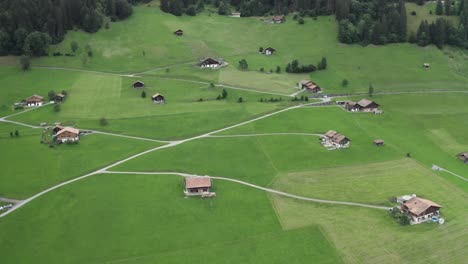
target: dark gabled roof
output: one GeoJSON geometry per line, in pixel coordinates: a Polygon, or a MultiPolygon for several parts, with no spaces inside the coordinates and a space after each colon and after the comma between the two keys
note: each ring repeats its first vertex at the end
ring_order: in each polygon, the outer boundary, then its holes
{"type": "Polygon", "coordinates": [[[219,60],[211,58],[205,58],[207,59],[202,59],[200,62],[200,64],[222,64],[221,60],[219,60]]]}
{"type": "Polygon", "coordinates": [[[264,51],[269,50],[275,52],[273,51],[277,51],[275,49],[271,47],[268,47],[264,49],[264,51]]]}

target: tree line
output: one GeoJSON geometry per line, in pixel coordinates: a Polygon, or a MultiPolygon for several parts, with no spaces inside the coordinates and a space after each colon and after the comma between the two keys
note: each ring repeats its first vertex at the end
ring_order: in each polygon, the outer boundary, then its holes
{"type": "Polygon", "coordinates": [[[111,21],[123,20],[130,16],[133,12],[132,5],[139,2],[149,2],[149,0],[40,0],[2,0],[0,3],[0,55],[17,55],[26,54],[32,56],[39,56],[46,55],[47,45],[62,41],[67,31],[76,28],[92,33],[98,31],[102,26],[105,17],[109,17],[111,21]]]}

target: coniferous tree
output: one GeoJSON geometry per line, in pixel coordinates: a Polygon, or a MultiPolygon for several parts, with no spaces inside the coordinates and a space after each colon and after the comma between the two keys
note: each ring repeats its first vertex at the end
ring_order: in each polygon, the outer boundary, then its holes
{"type": "Polygon", "coordinates": [[[443,6],[441,2],[441,0],[437,0],[436,7],[436,12],[435,10],[436,15],[442,15],[443,13],[443,6]]]}
{"type": "Polygon", "coordinates": [[[451,14],[451,1],[449,0],[444,0],[445,14],[445,15],[450,16],[451,14]]]}

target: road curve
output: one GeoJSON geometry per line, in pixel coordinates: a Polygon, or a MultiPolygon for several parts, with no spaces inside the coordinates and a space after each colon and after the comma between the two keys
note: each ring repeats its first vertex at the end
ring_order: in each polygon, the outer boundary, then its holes
{"type": "MultiPolygon", "coordinates": [[[[213,179],[227,181],[236,183],[247,186],[264,191],[270,193],[291,198],[299,200],[317,203],[321,203],[337,205],[353,206],[369,208],[375,209],[388,210],[392,208],[390,207],[382,206],[367,204],[351,202],[330,200],[314,198],[301,196],[288,193],[264,187],[253,184],[243,181],[230,178],[213,176],[209,176],[213,179]]],[[[135,172],[113,171],[104,171],[101,173],[112,174],[125,174],[148,175],[172,175],[184,177],[208,176],[209,175],[199,175],[186,173],[172,172],[135,172]]]]}

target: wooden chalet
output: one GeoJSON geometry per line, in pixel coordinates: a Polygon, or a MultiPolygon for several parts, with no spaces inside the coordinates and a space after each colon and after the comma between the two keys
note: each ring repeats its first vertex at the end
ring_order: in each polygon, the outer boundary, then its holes
{"type": "Polygon", "coordinates": [[[353,112],[357,111],[364,112],[373,112],[378,111],[378,108],[380,105],[374,102],[367,99],[363,99],[358,102],[351,101],[347,101],[345,104],[345,108],[349,111],[353,111],[353,112]]]}
{"type": "Polygon", "coordinates": [[[468,164],[468,152],[463,152],[465,153],[461,153],[457,155],[461,161],[462,160],[465,164],[468,164]]]}
{"type": "Polygon", "coordinates": [[[415,196],[408,200],[404,202],[401,206],[401,210],[407,214],[411,219],[411,224],[418,224],[423,222],[430,221],[432,217],[439,217],[439,210],[443,207],[429,200],[418,197],[415,196]]]}
{"type": "Polygon", "coordinates": [[[284,23],[286,18],[285,19],[285,15],[277,15],[272,17],[272,22],[275,23],[284,23]]]}
{"type": "Polygon", "coordinates": [[[320,88],[316,83],[315,83],[309,80],[301,80],[303,81],[299,82],[299,87],[313,93],[318,93],[322,92],[321,86],[320,88]]]}
{"type": "Polygon", "coordinates": [[[57,132],[56,135],[57,141],[61,143],[70,142],[74,142],[79,140],[79,130],[71,127],[64,127],[64,128],[57,132]]]}
{"type": "Polygon", "coordinates": [[[202,68],[217,68],[223,65],[223,63],[224,63],[222,59],[219,59],[208,58],[200,60],[198,66],[202,68]]]}
{"type": "Polygon", "coordinates": [[[37,95],[33,95],[23,100],[23,102],[24,104],[29,107],[40,106],[42,106],[44,99],[44,97],[37,95]]]}
{"type": "Polygon", "coordinates": [[[375,141],[374,139],[374,145],[379,146],[384,146],[385,143],[384,140],[380,139],[376,139],[375,141]]]}
{"type": "Polygon", "coordinates": [[[135,81],[133,84],[133,88],[138,88],[136,89],[140,88],[144,88],[145,85],[144,82],[143,82],[139,80],[135,81]]]}
{"type": "Polygon", "coordinates": [[[158,103],[158,104],[166,102],[165,101],[165,97],[161,94],[157,93],[152,96],[152,100],[154,103],[158,103]]]}
{"type": "Polygon", "coordinates": [[[267,47],[269,48],[265,48],[263,52],[263,54],[267,55],[271,55],[277,51],[273,48],[271,47],[267,47]]]}
{"type": "Polygon", "coordinates": [[[427,69],[428,68],[430,68],[430,64],[429,63],[425,63],[424,62],[423,67],[427,69]]]}
{"type": "Polygon", "coordinates": [[[349,147],[350,143],[350,139],[349,139],[345,136],[333,130],[329,130],[324,136],[322,139],[322,143],[325,145],[329,144],[339,148],[349,147]]]}
{"type": "Polygon", "coordinates": [[[177,36],[182,36],[184,34],[183,30],[179,29],[173,33],[177,36]]]}
{"type": "Polygon", "coordinates": [[[212,182],[210,177],[206,176],[197,176],[195,177],[186,177],[185,180],[185,187],[184,191],[185,195],[190,196],[198,195],[202,196],[205,193],[209,193],[212,186],[212,182]]]}

